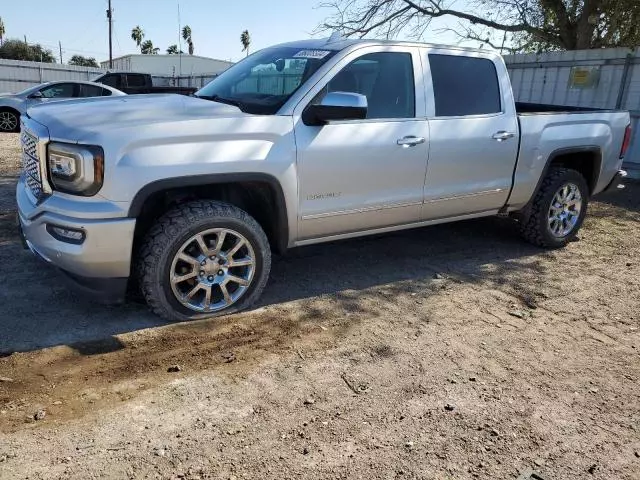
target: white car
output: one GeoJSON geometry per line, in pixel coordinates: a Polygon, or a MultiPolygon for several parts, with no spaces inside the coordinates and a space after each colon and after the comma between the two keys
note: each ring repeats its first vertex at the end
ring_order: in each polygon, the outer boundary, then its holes
{"type": "Polygon", "coordinates": [[[72,98],[127,95],[125,93],[112,87],[92,82],[76,81],[55,81],[34,86],[15,94],[0,94],[0,132],[18,132],[20,127],[20,116],[24,114],[28,108],[41,103],[72,98]]]}

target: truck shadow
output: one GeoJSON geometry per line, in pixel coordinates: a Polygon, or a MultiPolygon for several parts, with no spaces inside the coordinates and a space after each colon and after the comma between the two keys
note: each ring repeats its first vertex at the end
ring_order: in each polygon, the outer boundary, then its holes
{"type": "MultiPolygon", "coordinates": [[[[510,221],[491,218],[412,230],[391,234],[300,248],[283,257],[274,257],[271,279],[257,308],[297,300],[311,299],[323,295],[331,295],[345,310],[359,310],[358,297],[365,290],[382,285],[390,293],[411,289],[426,290],[436,273],[447,275],[452,272],[470,282],[482,278],[488,273],[483,266],[491,263],[500,268],[490,270],[492,276],[499,276],[499,270],[533,268],[536,264],[524,266],[510,262],[520,257],[540,254],[540,250],[523,243],[510,221]]],[[[69,346],[81,354],[90,355],[110,352],[124,347],[115,335],[168,324],[151,313],[140,303],[130,302],[121,306],[106,306],[94,304],[80,297],[70,289],[62,275],[39,261],[21,247],[11,215],[0,216],[0,261],[3,273],[0,284],[0,355],[61,345],[69,346]]],[[[216,328],[216,320],[206,321],[207,328],[216,328]]],[[[315,315],[311,307],[307,312],[307,320],[315,315]]]]}

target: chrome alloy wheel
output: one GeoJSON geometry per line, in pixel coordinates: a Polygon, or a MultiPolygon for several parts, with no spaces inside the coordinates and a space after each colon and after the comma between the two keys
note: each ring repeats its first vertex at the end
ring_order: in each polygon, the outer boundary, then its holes
{"type": "Polygon", "coordinates": [[[548,223],[550,232],[556,237],[560,238],[566,236],[573,231],[580,217],[582,206],[582,197],[578,186],[572,183],[567,183],[560,188],[554,196],[548,214],[548,223]]]}
{"type": "Polygon", "coordinates": [[[234,304],[248,291],[256,269],[256,257],[252,246],[244,236],[233,230],[222,228],[213,228],[194,235],[182,244],[171,263],[170,280],[172,290],[177,300],[186,307],[197,312],[217,312],[234,304]]]}
{"type": "Polygon", "coordinates": [[[18,118],[15,113],[8,111],[0,111],[0,131],[7,132],[13,132],[17,128],[18,124],[18,118]]]}

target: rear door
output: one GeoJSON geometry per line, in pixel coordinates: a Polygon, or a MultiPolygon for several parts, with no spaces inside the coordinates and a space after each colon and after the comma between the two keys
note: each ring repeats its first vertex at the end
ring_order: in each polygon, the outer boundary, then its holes
{"type": "Polygon", "coordinates": [[[517,157],[518,141],[518,123],[509,79],[504,65],[496,55],[477,52],[424,48],[423,53],[427,82],[428,113],[430,130],[430,153],[425,185],[425,204],[423,210],[423,219],[428,220],[500,209],[506,203],[512,182],[512,177],[517,157]]]}

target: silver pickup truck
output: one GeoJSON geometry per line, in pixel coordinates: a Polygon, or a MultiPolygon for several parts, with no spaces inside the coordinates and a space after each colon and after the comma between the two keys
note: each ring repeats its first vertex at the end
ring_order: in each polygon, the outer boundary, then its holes
{"type": "Polygon", "coordinates": [[[515,103],[507,70],[500,56],[490,51],[403,42],[331,39],[293,42],[261,50],[235,65],[192,96],[152,95],[76,100],[35,107],[23,117],[22,136],[24,171],[17,187],[19,219],[25,245],[38,256],[63,270],[80,288],[107,301],[122,301],[128,288],[139,288],[152,311],[169,320],[186,320],[237,312],[255,303],[268,281],[272,251],[281,252],[296,246],[498,214],[511,215],[519,223],[525,239],[541,247],[560,248],[573,239],[584,220],[590,196],[617,186],[624,173],[620,169],[630,133],[628,112],[587,110],[515,103]]]}

